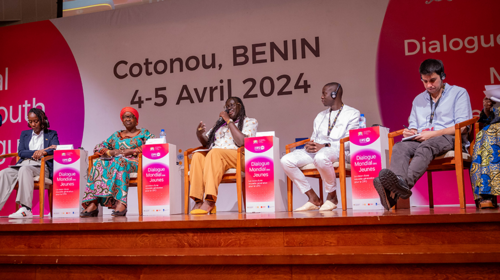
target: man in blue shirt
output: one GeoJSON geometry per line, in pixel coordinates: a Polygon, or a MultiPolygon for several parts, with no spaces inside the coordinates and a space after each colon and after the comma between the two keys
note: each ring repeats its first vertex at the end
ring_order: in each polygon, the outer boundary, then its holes
{"type": "MultiPolygon", "coordinates": [[[[444,83],[445,76],[443,63],[439,60],[433,59],[426,59],[420,66],[419,70],[423,84],[426,90],[418,95],[413,101],[408,128],[402,133],[405,138],[414,136],[414,138],[397,143],[393,149],[390,168],[381,170],[378,177],[374,179],[373,183],[381,199],[382,204],[387,211],[394,206],[399,198],[407,198],[411,196],[411,189],[422,175],[426,172],[428,166],[435,157],[454,148],[455,132],[454,125],[472,118],[472,112],[469,95],[464,88],[444,83]]],[[[464,138],[463,145],[467,147],[470,143],[464,138]]]]}

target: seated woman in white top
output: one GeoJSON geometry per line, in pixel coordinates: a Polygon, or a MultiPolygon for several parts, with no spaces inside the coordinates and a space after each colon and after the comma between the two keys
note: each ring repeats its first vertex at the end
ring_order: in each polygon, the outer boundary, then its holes
{"type": "Polygon", "coordinates": [[[210,213],[214,214],[216,211],[215,205],[218,193],[218,187],[224,174],[228,169],[236,167],[237,157],[237,149],[244,145],[244,139],[247,137],[254,137],[256,134],[258,123],[256,119],[246,117],[245,108],[241,99],[237,97],[232,97],[227,100],[223,111],[219,115],[219,119],[211,130],[206,133],[206,125],[201,121],[197,128],[197,136],[201,144],[211,150],[202,152],[195,152],[192,158],[190,172],[190,196],[196,203],[190,214],[205,214],[210,213]]]}

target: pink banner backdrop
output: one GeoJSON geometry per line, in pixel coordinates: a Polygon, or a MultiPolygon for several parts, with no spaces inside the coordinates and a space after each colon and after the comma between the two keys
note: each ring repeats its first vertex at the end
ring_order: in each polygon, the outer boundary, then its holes
{"type": "MultiPolygon", "coordinates": [[[[17,143],[22,130],[29,129],[27,122],[27,113],[31,108],[35,107],[45,110],[50,122],[50,129],[58,131],[60,143],[73,145],[79,147],[82,141],[84,120],[85,116],[82,84],[77,66],[71,50],[62,35],[50,21],[42,21],[37,23],[18,25],[7,28],[0,28],[0,37],[3,41],[0,45],[0,75],[2,75],[3,84],[1,94],[0,113],[3,117],[3,124],[0,136],[0,150],[1,154],[17,152],[17,143]]],[[[13,213],[15,209],[14,198],[16,193],[12,194],[8,202],[0,212],[0,217],[13,213]]],[[[38,195],[35,191],[33,205],[33,214],[39,213],[38,195]]],[[[5,168],[9,165],[15,163],[13,159],[0,161],[0,169],[5,168]]],[[[49,213],[49,205],[45,203],[45,214],[49,213]]]]}

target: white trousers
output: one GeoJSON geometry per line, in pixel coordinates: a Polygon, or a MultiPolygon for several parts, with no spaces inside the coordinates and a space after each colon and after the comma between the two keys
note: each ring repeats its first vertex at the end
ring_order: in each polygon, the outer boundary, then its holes
{"type": "Polygon", "coordinates": [[[304,150],[306,149],[297,149],[281,158],[281,162],[285,173],[293,182],[299,188],[302,193],[309,191],[311,187],[300,168],[308,164],[313,163],[318,170],[324,183],[323,185],[326,192],[329,193],[336,190],[336,178],[333,163],[338,161],[339,155],[339,150],[331,147],[325,147],[314,153],[309,153],[304,150]]]}
{"type": "MultiPolygon", "coordinates": [[[[33,178],[40,175],[40,167],[33,166],[41,163],[31,160],[25,160],[20,164],[23,166],[17,169],[8,167],[1,171],[0,172],[0,210],[1,210],[11,194],[17,182],[19,182],[19,187],[16,198],[16,203],[32,208],[32,204],[34,187],[34,180],[33,178]]],[[[48,179],[49,175],[46,165],[46,172],[45,174],[48,179]]]]}

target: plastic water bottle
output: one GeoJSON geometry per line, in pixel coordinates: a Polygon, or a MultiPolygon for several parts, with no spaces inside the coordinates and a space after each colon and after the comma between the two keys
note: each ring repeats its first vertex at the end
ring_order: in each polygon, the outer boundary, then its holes
{"type": "Polygon", "coordinates": [[[362,114],[360,115],[359,124],[359,128],[366,128],[366,117],[365,119],[364,114],[362,114]]]}
{"type": "Polygon", "coordinates": [[[164,139],[164,140],[166,144],[166,134],[164,129],[161,129],[160,136],[159,134],[160,138],[160,139],[164,139]]]}

